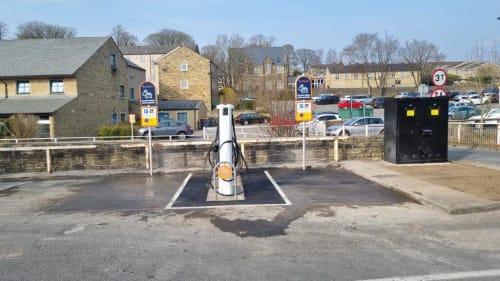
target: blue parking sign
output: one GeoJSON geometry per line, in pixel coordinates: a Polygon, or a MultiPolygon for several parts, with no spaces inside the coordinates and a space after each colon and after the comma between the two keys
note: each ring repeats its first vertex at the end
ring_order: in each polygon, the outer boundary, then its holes
{"type": "Polygon", "coordinates": [[[301,76],[296,79],[295,85],[296,87],[296,100],[311,100],[312,94],[312,85],[311,80],[307,77],[305,76],[301,76]]]}
{"type": "Polygon", "coordinates": [[[140,85],[140,102],[141,106],[154,106],[157,104],[156,93],[155,87],[153,83],[146,81],[140,85]]]}

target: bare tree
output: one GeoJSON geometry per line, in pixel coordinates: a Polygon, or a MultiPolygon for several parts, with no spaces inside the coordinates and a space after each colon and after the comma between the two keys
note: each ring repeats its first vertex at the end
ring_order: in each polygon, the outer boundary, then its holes
{"type": "Polygon", "coordinates": [[[424,40],[420,41],[415,39],[411,41],[406,41],[403,47],[401,48],[399,53],[401,58],[405,63],[409,65],[412,70],[411,74],[415,84],[415,87],[418,87],[422,80],[422,77],[428,76],[432,70],[433,66],[432,62],[442,61],[445,57],[445,55],[441,53],[437,47],[433,44],[424,40]]]}
{"type": "Polygon", "coordinates": [[[31,39],[54,38],[71,38],[75,37],[77,33],[75,28],[65,27],[49,24],[38,21],[33,21],[25,23],[21,24],[17,27],[17,31],[16,35],[17,39],[31,39]]]}
{"type": "Polygon", "coordinates": [[[399,48],[399,41],[392,36],[385,33],[385,38],[381,39],[377,37],[375,41],[374,49],[375,61],[377,68],[378,73],[376,75],[375,81],[380,94],[384,97],[386,90],[387,75],[390,73],[390,64],[395,62],[396,58],[399,48]]]}
{"type": "Polygon", "coordinates": [[[317,54],[316,51],[309,49],[300,49],[296,51],[296,53],[298,60],[299,66],[300,68],[301,66],[302,72],[306,72],[309,66],[313,64],[321,64],[320,58],[317,54]]]}
{"type": "Polygon", "coordinates": [[[338,59],[337,53],[335,49],[329,49],[327,53],[326,52],[325,63],[328,64],[334,64],[339,62],[339,57],[338,59]]]}
{"type": "Polygon", "coordinates": [[[325,57],[324,50],[322,49],[318,49],[314,52],[316,52],[317,58],[319,60],[319,64],[323,63],[324,61],[324,55],[325,57]]]}
{"type": "Polygon", "coordinates": [[[31,138],[35,137],[38,129],[37,120],[39,119],[37,116],[28,114],[15,114],[10,116],[8,120],[8,128],[12,137],[19,138],[31,138]]]}
{"type": "Polygon", "coordinates": [[[196,43],[191,36],[183,32],[175,30],[169,29],[163,29],[158,32],[154,33],[148,35],[144,40],[147,44],[154,45],[183,45],[188,46],[194,48],[196,47],[196,43]]]}
{"type": "Polygon", "coordinates": [[[7,25],[5,23],[1,22],[0,23],[0,40],[5,40],[7,38],[8,30],[7,25]]]}
{"type": "Polygon", "coordinates": [[[374,60],[374,50],[375,44],[377,37],[377,33],[360,33],[353,38],[353,43],[349,45],[343,49],[343,55],[347,57],[351,63],[357,63],[362,64],[365,71],[365,75],[367,83],[368,90],[368,94],[371,95],[370,74],[370,67],[374,60]]]}
{"type": "Polygon", "coordinates": [[[298,67],[298,58],[295,50],[293,45],[289,44],[284,44],[283,47],[285,53],[288,60],[288,70],[298,67]]]}
{"type": "Polygon", "coordinates": [[[132,34],[125,30],[125,28],[120,24],[114,27],[113,27],[111,35],[118,46],[133,46],[137,45],[138,40],[136,36],[132,34]]]}
{"type": "Polygon", "coordinates": [[[257,35],[255,35],[249,38],[248,43],[248,47],[272,47],[275,40],[275,37],[272,36],[268,37],[263,36],[265,35],[259,34],[257,35]]]}

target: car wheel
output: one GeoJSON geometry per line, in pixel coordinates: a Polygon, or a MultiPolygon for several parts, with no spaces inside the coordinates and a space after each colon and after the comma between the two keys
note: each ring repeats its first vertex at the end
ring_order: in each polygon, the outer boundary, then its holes
{"type": "Polygon", "coordinates": [[[186,137],[186,133],[184,132],[178,132],[177,135],[179,139],[185,139],[186,137]]]}
{"type": "Polygon", "coordinates": [[[346,130],[342,131],[342,129],[339,133],[339,136],[350,136],[350,135],[349,131],[346,130]]]}

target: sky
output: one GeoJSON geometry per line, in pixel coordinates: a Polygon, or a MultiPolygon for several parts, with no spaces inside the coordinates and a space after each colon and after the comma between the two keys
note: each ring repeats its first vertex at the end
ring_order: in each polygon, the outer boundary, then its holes
{"type": "Polygon", "coordinates": [[[473,50],[481,46],[488,54],[484,60],[491,60],[494,48],[500,51],[500,0],[318,0],[314,1],[282,0],[254,0],[250,1],[228,0],[0,0],[0,22],[7,25],[10,37],[14,37],[18,24],[36,20],[46,23],[75,28],[79,37],[110,35],[112,28],[119,24],[142,41],[148,35],[166,28],[181,31],[190,35],[200,47],[214,44],[218,34],[238,34],[248,40],[253,35],[261,34],[267,37],[274,37],[276,46],[291,44],[297,49],[323,49],[325,54],[330,48],[339,53],[360,33],[376,33],[383,37],[387,34],[399,40],[401,44],[414,39],[428,41],[437,46],[446,56],[446,61],[460,61],[474,59],[473,50]]]}

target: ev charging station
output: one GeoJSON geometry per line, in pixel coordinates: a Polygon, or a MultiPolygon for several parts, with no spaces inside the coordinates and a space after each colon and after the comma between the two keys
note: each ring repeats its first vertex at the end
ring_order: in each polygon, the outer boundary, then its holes
{"type": "Polygon", "coordinates": [[[243,188],[241,179],[239,173],[241,167],[241,161],[243,157],[236,139],[233,117],[233,112],[234,106],[230,104],[217,104],[218,116],[218,126],[216,139],[213,148],[218,154],[217,161],[213,168],[212,184],[216,193],[216,199],[218,194],[229,196],[243,193],[243,188]]]}

